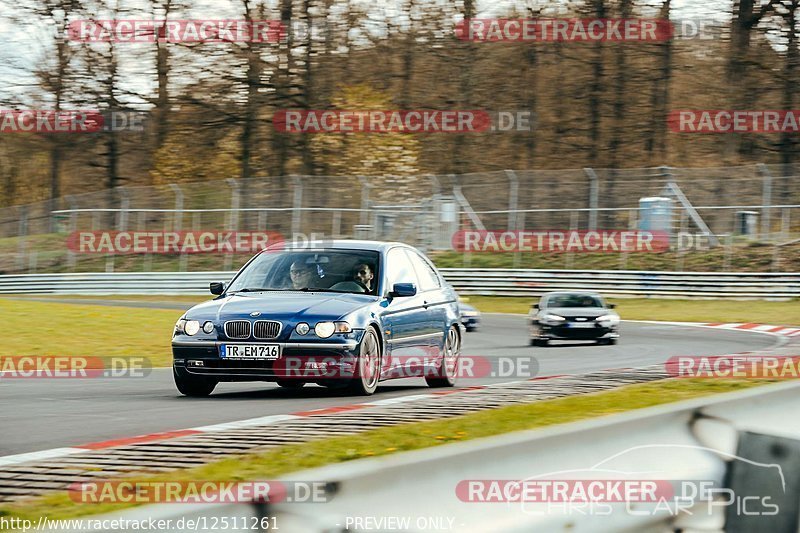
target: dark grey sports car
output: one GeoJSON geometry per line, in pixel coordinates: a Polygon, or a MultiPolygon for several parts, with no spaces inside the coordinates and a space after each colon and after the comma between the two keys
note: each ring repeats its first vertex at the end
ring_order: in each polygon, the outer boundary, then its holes
{"type": "Polygon", "coordinates": [[[543,295],[539,303],[533,305],[529,313],[530,341],[532,346],[545,346],[552,340],[595,340],[601,344],[616,344],[619,337],[618,328],[620,321],[619,315],[613,311],[614,305],[606,303],[600,294],[592,292],[553,292],[543,295]]]}

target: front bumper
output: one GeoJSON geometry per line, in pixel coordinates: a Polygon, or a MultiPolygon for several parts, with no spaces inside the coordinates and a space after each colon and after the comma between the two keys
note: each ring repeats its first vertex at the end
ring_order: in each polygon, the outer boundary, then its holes
{"type": "Polygon", "coordinates": [[[461,323],[465,328],[474,329],[478,327],[480,323],[480,317],[476,316],[462,316],[461,319],[461,323]]]}
{"type": "Polygon", "coordinates": [[[213,378],[219,381],[274,381],[280,379],[295,379],[312,382],[342,378],[348,376],[352,377],[359,350],[360,339],[337,339],[326,342],[290,342],[204,341],[172,340],[173,364],[175,371],[183,374],[200,375],[213,378]],[[281,346],[281,356],[277,359],[228,359],[220,357],[220,348],[221,344],[277,344],[281,346]]]}
{"type": "Polygon", "coordinates": [[[592,327],[575,327],[571,324],[564,324],[556,326],[543,324],[535,325],[531,326],[531,339],[537,339],[560,340],[585,340],[618,339],[619,337],[617,326],[605,327],[595,323],[592,327]]]}

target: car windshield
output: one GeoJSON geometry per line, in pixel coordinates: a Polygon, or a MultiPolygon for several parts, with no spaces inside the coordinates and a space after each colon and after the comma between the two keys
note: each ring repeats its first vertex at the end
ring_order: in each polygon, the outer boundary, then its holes
{"type": "Polygon", "coordinates": [[[261,253],[249,263],[228,288],[228,293],[282,290],[287,291],[318,291],[375,294],[378,280],[378,252],[358,250],[324,250],[306,251],[286,250],[261,253]]]}
{"type": "Polygon", "coordinates": [[[580,294],[569,294],[563,295],[551,296],[547,301],[547,307],[563,307],[567,308],[596,307],[605,307],[601,299],[595,296],[580,294]]]}

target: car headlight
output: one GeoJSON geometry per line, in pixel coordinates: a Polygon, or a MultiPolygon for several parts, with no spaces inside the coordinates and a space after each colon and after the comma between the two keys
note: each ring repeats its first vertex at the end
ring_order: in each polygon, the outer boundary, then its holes
{"type": "Polygon", "coordinates": [[[214,325],[212,321],[207,321],[203,324],[202,328],[203,332],[207,334],[211,334],[214,330],[214,325]]]}
{"type": "Polygon", "coordinates": [[[557,324],[565,321],[566,319],[563,317],[550,313],[546,313],[542,318],[542,322],[548,323],[557,324]]]}
{"type": "Polygon", "coordinates": [[[462,316],[467,317],[474,317],[479,316],[479,313],[476,311],[464,311],[463,313],[462,311],[462,316]]]}
{"type": "Polygon", "coordinates": [[[335,331],[336,327],[333,322],[320,322],[316,324],[314,329],[317,336],[321,338],[327,338],[331,336],[335,331]]]}
{"type": "Polygon", "coordinates": [[[300,335],[305,335],[310,331],[310,327],[307,323],[303,322],[300,323],[296,325],[295,331],[300,335]]]}
{"type": "Polygon", "coordinates": [[[185,322],[184,331],[187,335],[192,336],[198,333],[200,329],[200,322],[195,320],[189,320],[185,322]]]}
{"type": "Polygon", "coordinates": [[[176,322],[175,327],[175,333],[181,333],[181,334],[185,333],[185,328],[186,320],[182,318],[176,322]]]}
{"type": "Polygon", "coordinates": [[[336,333],[348,333],[352,332],[352,328],[348,322],[340,321],[334,322],[321,322],[317,323],[314,329],[316,335],[321,338],[327,338],[336,333]]]}
{"type": "Polygon", "coordinates": [[[596,319],[598,322],[610,325],[615,325],[619,324],[620,320],[619,316],[614,314],[607,314],[609,315],[604,315],[596,319]]]}

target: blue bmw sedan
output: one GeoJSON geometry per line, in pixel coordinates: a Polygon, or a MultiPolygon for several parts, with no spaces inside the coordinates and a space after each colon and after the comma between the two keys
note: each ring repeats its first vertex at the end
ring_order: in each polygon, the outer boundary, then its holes
{"type": "Polygon", "coordinates": [[[431,387],[453,387],[457,376],[462,333],[457,295],[424,254],[405,244],[347,240],[338,240],[266,249],[249,260],[229,283],[212,283],[209,290],[218,297],[189,309],[176,323],[172,340],[174,380],[179,391],[186,396],[207,396],[222,381],[272,381],[283,387],[295,388],[311,383],[333,388],[343,388],[360,395],[372,395],[382,379],[423,376],[431,387]]]}

